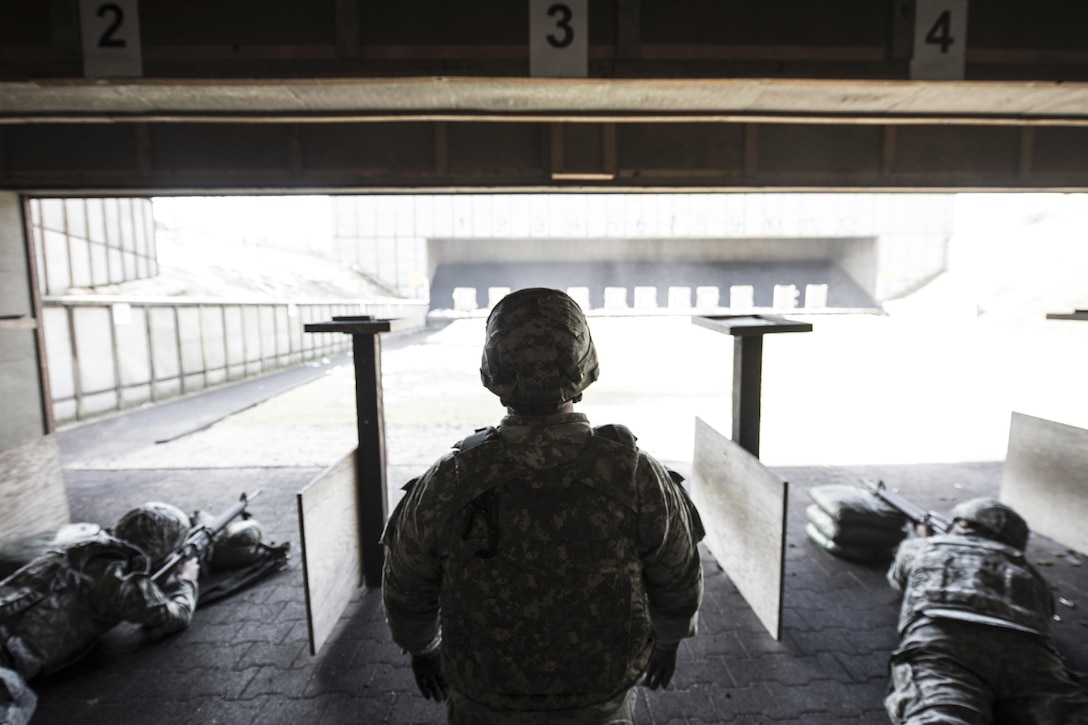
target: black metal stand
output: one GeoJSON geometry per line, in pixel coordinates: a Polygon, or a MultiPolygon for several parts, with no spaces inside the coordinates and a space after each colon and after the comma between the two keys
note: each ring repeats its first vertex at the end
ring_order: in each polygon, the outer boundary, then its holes
{"type": "Polygon", "coordinates": [[[1069,320],[1088,321],[1088,309],[1075,309],[1073,313],[1049,313],[1046,315],[1046,319],[1053,320],[1069,320]]]}
{"type": "Polygon", "coordinates": [[[694,324],[735,337],[734,344],[732,404],[732,438],[740,446],[758,458],[760,438],[762,361],[763,335],[771,333],[798,332],[810,332],[813,328],[812,324],[794,321],[770,315],[700,316],[691,318],[694,324]]]}
{"type": "Polygon", "coordinates": [[[368,587],[375,588],[381,585],[384,554],[380,538],[387,517],[386,468],[382,390],[380,333],[406,328],[407,324],[400,320],[376,320],[369,316],[333,317],[332,321],[305,324],[304,329],[307,333],[338,332],[352,334],[356,392],[358,443],[356,454],[356,466],[360,530],[364,577],[368,587]]]}

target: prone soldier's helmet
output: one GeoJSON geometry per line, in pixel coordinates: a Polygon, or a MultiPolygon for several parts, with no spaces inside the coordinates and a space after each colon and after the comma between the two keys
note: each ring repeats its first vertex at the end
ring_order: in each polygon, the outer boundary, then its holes
{"type": "Polygon", "coordinates": [[[1015,510],[994,498],[986,497],[979,497],[957,504],[950,512],[953,525],[959,524],[990,538],[1022,550],[1026,546],[1030,532],[1027,523],[1015,510]]]}
{"type": "Polygon", "coordinates": [[[557,407],[568,401],[579,402],[583,391],[598,378],[599,368],[595,348],[585,316],[576,302],[562,291],[543,288],[528,288],[511,293],[497,303],[488,317],[481,367],[481,379],[487,389],[499,396],[503,405],[517,409],[521,405],[539,408],[553,405],[557,407]]]}
{"type": "Polygon", "coordinates": [[[121,517],[111,531],[115,537],[135,546],[144,552],[152,562],[161,562],[185,543],[190,527],[190,518],[176,506],[161,502],[148,502],[128,512],[121,517]]]}

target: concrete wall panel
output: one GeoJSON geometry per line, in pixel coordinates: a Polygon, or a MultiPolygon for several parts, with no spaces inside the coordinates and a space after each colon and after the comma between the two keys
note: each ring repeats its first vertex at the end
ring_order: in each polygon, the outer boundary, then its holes
{"type": "Polygon", "coordinates": [[[23,219],[20,200],[16,194],[4,193],[0,195],[0,317],[32,316],[31,299],[23,219]]]}
{"type": "Polygon", "coordinates": [[[152,385],[140,385],[132,387],[121,389],[120,407],[123,409],[128,409],[136,407],[152,401],[152,385]]]}
{"type": "Polygon", "coordinates": [[[77,307],[72,310],[72,322],[75,344],[75,353],[78,357],[79,389],[84,396],[95,393],[115,390],[117,383],[117,374],[113,344],[113,333],[112,316],[109,307],[77,307]]]}
{"type": "Polygon", "coordinates": [[[4,413],[0,417],[0,449],[24,443],[42,435],[45,429],[40,391],[35,331],[31,330],[20,330],[0,329],[0,401],[3,401],[4,413]]]}
{"type": "Polygon", "coordinates": [[[147,314],[145,308],[129,306],[129,310],[122,315],[114,314],[114,333],[116,338],[118,365],[121,385],[125,387],[146,384],[151,381],[151,349],[148,338],[147,314]]]}
{"type": "Polygon", "coordinates": [[[244,369],[245,355],[245,335],[242,308],[236,305],[229,305],[223,308],[225,347],[225,363],[232,368],[244,369]]]}
{"type": "Polygon", "coordinates": [[[276,324],[274,307],[263,305],[258,308],[259,314],[259,324],[258,329],[260,354],[258,359],[264,364],[273,365],[277,351],[276,345],[275,330],[276,324]]]}
{"type": "Polygon", "coordinates": [[[204,360],[206,368],[209,372],[215,370],[222,371],[226,365],[226,341],[222,306],[217,305],[213,306],[203,306],[199,308],[203,336],[204,360]]]}
{"type": "Polygon", "coordinates": [[[151,354],[154,380],[158,382],[176,379],[180,374],[180,361],[175,308],[171,307],[150,307],[148,311],[148,325],[150,334],[151,354]]]}
{"type": "Polygon", "coordinates": [[[203,372],[205,368],[205,361],[201,326],[200,309],[196,307],[185,307],[177,307],[178,331],[178,337],[181,355],[181,371],[185,376],[203,372]]]}
{"type": "MultiPolygon", "coordinates": [[[[76,392],[75,360],[69,323],[68,309],[48,306],[43,308],[42,320],[51,393],[52,398],[57,402],[75,398],[76,392]]],[[[57,420],[66,419],[58,415],[57,420]]]]}

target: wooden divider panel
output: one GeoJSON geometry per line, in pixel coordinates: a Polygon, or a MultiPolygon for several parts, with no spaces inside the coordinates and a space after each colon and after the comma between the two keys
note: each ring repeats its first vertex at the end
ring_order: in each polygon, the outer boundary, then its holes
{"type": "Polygon", "coordinates": [[[999,498],[1017,510],[1027,521],[1031,529],[1082,553],[1088,554],[1088,463],[1088,430],[1020,413],[1012,412],[1008,447],[999,498]]]}
{"type": "Polygon", "coordinates": [[[71,522],[61,463],[59,445],[55,434],[49,434],[0,451],[0,498],[4,503],[0,518],[0,543],[52,531],[71,522]]]}
{"type": "Polygon", "coordinates": [[[770,471],[753,455],[697,417],[693,461],[692,496],[699,510],[707,533],[705,543],[773,638],[780,640],[788,491],[788,484],[770,471]]]}
{"type": "Polygon", "coordinates": [[[337,463],[322,472],[301,491],[297,497],[311,655],[315,655],[327,639],[349,601],[362,584],[364,575],[361,550],[356,465],[356,452],[352,451],[337,463]]]}

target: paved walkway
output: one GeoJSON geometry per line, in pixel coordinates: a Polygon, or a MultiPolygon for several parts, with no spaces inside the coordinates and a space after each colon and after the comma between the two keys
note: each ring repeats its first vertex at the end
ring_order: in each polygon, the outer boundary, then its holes
{"type": "MultiPolygon", "coordinates": [[[[274,542],[290,541],[293,557],[288,570],[234,597],[198,610],[189,630],[163,639],[124,624],[105,636],[100,647],[76,667],[33,684],[41,700],[33,725],[133,725],[185,723],[263,724],[328,723],[443,723],[443,709],[417,696],[407,658],[393,645],[383,622],[379,591],[360,589],[326,646],[315,657],[309,653],[295,496],[325,465],[287,456],[271,467],[259,463],[283,444],[268,412],[289,399],[300,427],[305,427],[304,399],[317,410],[337,411],[343,408],[335,383],[337,360],[327,367],[266,378],[262,386],[229,388],[66,432],[61,435],[72,518],[108,524],[138,502],[156,497],[189,509],[219,510],[236,500],[240,492],[263,488],[250,508],[274,542]],[[155,444],[167,424],[178,431],[199,429],[231,410],[246,411],[170,444],[155,444]],[[194,448],[178,448],[197,435],[208,440],[194,448]]],[[[925,507],[943,510],[971,496],[997,493],[1001,475],[1000,462],[895,465],[819,466],[771,466],[791,484],[782,641],[772,640],[718,564],[704,554],[706,589],[698,636],[681,645],[678,673],[668,691],[639,693],[638,722],[643,725],[711,723],[882,723],[887,656],[893,647],[898,600],[883,580],[884,571],[838,560],[810,543],[803,534],[806,489],[815,485],[856,481],[861,476],[882,478],[925,507]]],[[[1055,624],[1059,646],[1077,668],[1088,672],[1088,567],[1055,542],[1036,537],[1029,550],[1062,597],[1077,607],[1061,607],[1062,622],[1055,624]]],[[[431,440],[456,440],[445,424],[414,448],[400,441],[399,422],[390,426],[390,485],[406,478],[432,455],[431,440]]],[[[410,394],[396,385],[386,397],[402,401],[410,394]]],[[[429,344],[419,339],[397,341],[392,348],[429,344]]]]}

